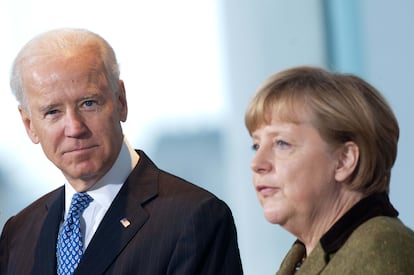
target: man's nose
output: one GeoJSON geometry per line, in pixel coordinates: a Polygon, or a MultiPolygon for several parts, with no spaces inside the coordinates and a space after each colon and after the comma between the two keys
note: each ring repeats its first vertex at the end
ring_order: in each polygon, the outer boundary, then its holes
{"type": "Polygon", "coordinates": [[[74,111],[71,111],[66,113],[65,120],[65,136],[69,137],[73,137],[77,138],[83,135],[87,132],[87,128],[84,119],[78,112],[74,111]]]}

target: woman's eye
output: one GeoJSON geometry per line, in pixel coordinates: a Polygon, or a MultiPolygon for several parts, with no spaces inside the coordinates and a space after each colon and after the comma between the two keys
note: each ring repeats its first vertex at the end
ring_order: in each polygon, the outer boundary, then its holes
{"type": "Polygon", "coordinates": [[[259,149],[259,145],[258,144],[254,144],[251,146],[252,150],[257,151],[259,149]]]}
{"type": "Polygon", "coordinates": [[[290,146],[290,144],[282,140],[277,140],[276,143],[277,147],[282,148],[282,149],[286,148],[290,146]]]}

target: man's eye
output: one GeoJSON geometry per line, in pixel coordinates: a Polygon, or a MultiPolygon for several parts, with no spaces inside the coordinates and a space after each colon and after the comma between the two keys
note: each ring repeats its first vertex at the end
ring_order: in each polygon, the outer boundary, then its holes
{"type": "Polygon", "coordinates": [[[58,113],[58,110],[51,110],[46,112],[46,116],[50,115],[54,115],[58,113]]]}
{"type": "Polygon", "coordinates": [[[89,100],[87,102],[86,100],[83,104],[85,105],[83,106],[89,107],[93,107],[91,106],[95,105],[95,101],[89,100]]]}

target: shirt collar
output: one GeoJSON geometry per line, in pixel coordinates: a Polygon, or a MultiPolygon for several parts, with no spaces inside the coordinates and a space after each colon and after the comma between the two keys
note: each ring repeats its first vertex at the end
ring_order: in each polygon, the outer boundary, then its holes
{"type": "MultiPolygon", "coordinates": [[[[125,181],[138,162],[139,156],[130,145],[126,138],[124,138],[119,155],[111,169],[95,184],[86,192],[95,200],[93,201],[108,209],[109,207],[125,181]]],[[[65,216],[68,213],[72,198],[76,191],[69,183],[65,183],[65,216]]]]}

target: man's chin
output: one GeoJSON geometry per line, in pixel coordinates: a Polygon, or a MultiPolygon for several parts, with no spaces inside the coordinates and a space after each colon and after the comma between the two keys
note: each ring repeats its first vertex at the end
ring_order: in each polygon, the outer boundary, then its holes
{"type": "Polygon", "coordinates": [[[65,177],[68,181],[70,183],[75,183],[78,185],[83,183],[85,185],[91,186],[99,180],[99,174],[95,171],[84,171],[80,174],[78,170],[77,173],[67,173],[63,172],[63,173],[65,177]]]}

